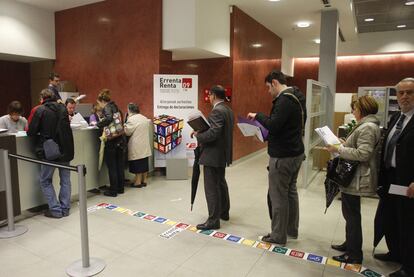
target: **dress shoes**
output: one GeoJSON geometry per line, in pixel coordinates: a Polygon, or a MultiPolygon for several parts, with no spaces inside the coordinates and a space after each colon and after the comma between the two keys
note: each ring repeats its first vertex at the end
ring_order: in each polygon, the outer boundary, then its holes
{"type": "Polygon", "coordinates": [[[222,214],[220,217],[222,220],[227,221],[229,220],[229,213],[224,213],[226,214],[222,214]]]}
{"type": "Polygon", "coordinates": [[[339,262],[349,264],[362,264],[362,258],[353,258],[351,257],[347,254],[342,254],[344,255],[337,256],[333,256],[332,259],[339,262]]]}
{"type": "Polygon", "coordinates": [[[220,224],[219,222],[215,223],[209,222],[207,220],[207,222],[200,224],[199,224],[195,227],[199,230],[213,230],[218,229],[220,228],[220,224]]]}
{"type": "Polygon", "coordinates": [[[288,239],[294,239],[294,240],[298,239],[298,235],[288,235],[290,234],[287,235],[288,239]]]}
{"type": "Polygon", "coordinates": [[[55,218],[57,219],[62,218],[62,214],[58,214],[54,213],[49,210],[47,210],[44,214],[44,216],[51,218],[55,218]]]}
{"type": "Polygon", "coordinates": [[[275,240],[270,237],[270,234],[267,235],[262,237],[261,240],[261,241],[269,243],[274,244],[277,246],[282,246],[283,248],[286,244],[287,243],[282,243],[275,240]]]}
{"type": "Polygon", "coordinates": [[[374,254],[374,258],[381,261],[388,262],[398,262],[398,260],[394,257],[393,256],[389,251],[388,253],[384,253],[374,254]]]}
{"type": "Polygon", "coordinates": [[[389,277],[414,277],[414,273],[408,272],[402,268],[390,274],[389,273],[389,277]]]}
{"type": "Polygon", "coordinates": [[[106,190],[103,194],[106,196],[113,197],[117,197],[117,192],[110,190],[106,190]]]}
{"type": "Polygon", "coordinates": [[[333,249],[341,252],[346,252],[347,250],[346,246],[346,242],[343,243],[338,245],[333,245],[335,244],[331,245],[332,250],[333,249]]]}

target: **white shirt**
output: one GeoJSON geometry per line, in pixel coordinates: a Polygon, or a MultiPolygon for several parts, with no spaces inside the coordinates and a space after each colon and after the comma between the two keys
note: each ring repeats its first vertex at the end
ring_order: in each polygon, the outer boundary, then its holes
{"type": "Polygon", "coordinates": [[[216,102],[213,107],[213,109],[219,104],[223,102],[224,102],[224,100],[222,101],[216,102]]]}
{"type": "MultiPolygon", "coordinates": [[[[414,114],[414,109],[411,110],[405,113],[400,113],[405,115],[405,120],[404,118],[403,125],[401,131],[402,132],[414,114]]],[[[387,149],[389,141],[390,141],[395,132],[397,123],[395,124],[391,130],[387,138],[387,144],[385,149],[387,149]]],[[[391,161],[391,167],[396,167],[396,149],[394,148],[391,161]]],[[[398,123],[398,120],[397,121],[398,123]]]]}

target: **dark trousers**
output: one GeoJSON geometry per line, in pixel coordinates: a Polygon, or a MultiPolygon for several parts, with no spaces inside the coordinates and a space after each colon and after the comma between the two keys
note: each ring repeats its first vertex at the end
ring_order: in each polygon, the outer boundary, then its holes
{"type": "Polygon", "coordinates": [[[227,183],[225,179],[225,167],[216,167],[204,166],[204,185],[209,215],[208,222],[215,223],[219,221],[221,215],[228,215],[230,207],[230,203],[227,183]]]}
{"type": "Polygon", "coordinates": [[[108,143],[105,147],[105,160],[108,170],[110,185],[110,190],[114,192],[123,192],[124,188],[124,153],[123,148],[115,144],[108,143]]]}
{"type": "MultiPolygon", "coordinates": [[[[403,196],[386,194],[382,200],[384,203],[384,215],[385,219],[384,230],[387,246],[392,256],[402,263],[403,268],[414,276],[414,200],[403,196]]],[[[391,169],[387,171],[387,178],[388,184],[396,184],[395,170],[391,169]]]]}
{"type": "Polygon", "coordinates": [[[359,259],[363,257],[362,248],[363,239],[362,237],[361,214],[361,205],[360,203],[361,197],[344,193],[342,193],[342,213],[344,218],[346,222],[346,242],[347,254],[352,258],[359,259]]]}

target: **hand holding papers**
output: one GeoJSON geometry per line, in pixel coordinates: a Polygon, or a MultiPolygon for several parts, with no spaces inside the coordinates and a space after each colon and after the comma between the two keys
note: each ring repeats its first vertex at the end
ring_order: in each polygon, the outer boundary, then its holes
{"type": "Polygon", "coordinates": [[[237,125],[244,136],[256,136],[263,143],[266,139],[267,141],[268,134],[268,130],[259,123],[258,121],[254,120],[249,120],[249,119],[238,116],[238,121],[237,125]]]}
{"type": "Polygon", "coordinates": [[[80,95],[74,99],[76,101],[74,102],[78,102],[87,96],[84,94],[82,94],[80,95]]]}
{"type": "Polygon", "coordinates": [[[322,139],[326,145],[340,145],[341,143],[341,142],[334,134],[329,128],[328,126],[323,126],[325,127],[317,128],[315,130],[322,139]]]}
{"type": "Polygon", "coordinates": [[[188,124],[192,127],[194,131],[198,132],[202,132],[205,131],[210,128],[210,125],[207,120],[202,113],[198,110],[188,116],[188,124]]]}

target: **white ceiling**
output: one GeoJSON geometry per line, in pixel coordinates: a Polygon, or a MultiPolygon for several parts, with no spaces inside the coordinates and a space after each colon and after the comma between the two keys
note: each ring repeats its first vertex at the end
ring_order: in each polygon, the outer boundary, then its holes
{"type": "Polygon", "coordinates": [[[98,2],[105,1],[103,0],[13,0],[19,2],[20,2],[34,6],[44,9],[54,11],[58,11],[68,9],[93,3],[98,2]]]}

